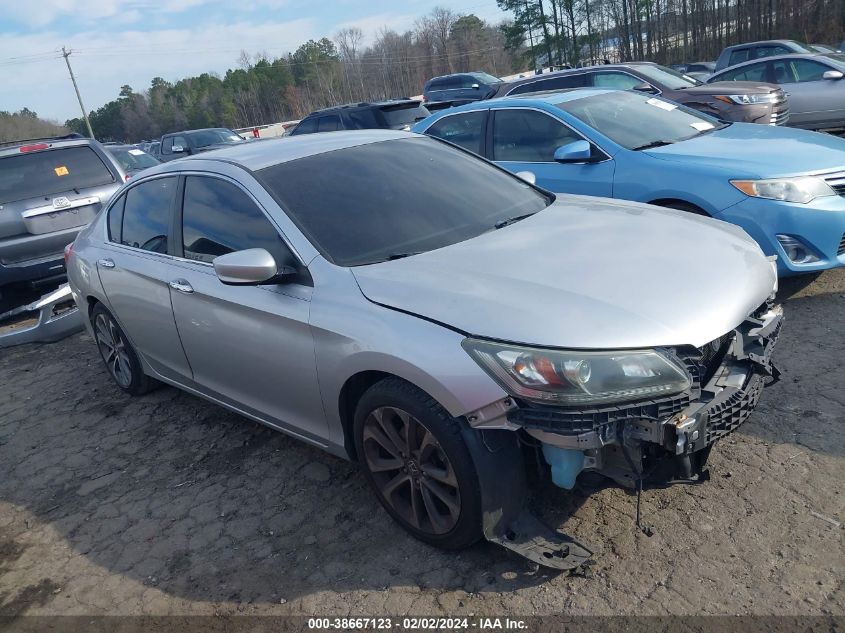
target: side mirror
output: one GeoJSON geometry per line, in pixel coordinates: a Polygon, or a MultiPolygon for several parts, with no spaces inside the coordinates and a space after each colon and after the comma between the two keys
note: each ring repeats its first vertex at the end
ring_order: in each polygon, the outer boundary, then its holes
{"type": "Polygon", "coordinates": [[[480,85],[477,83],[473,83],[475,84],[472,84],[471,88],[476,90],[480,89],[480,85]]]}
{"type": "Polygon", "coordinates": [[[229,253],[216,257],[212,262],[216,275],[221,282],[228,285],[256,285],[287,276],[294,273],[293,268],[285,267],[280,271],[274,258],[269,252],[261,248],[253,248],[229,253]]]}
{"type": "Polygon", "coordinates": [[[536,185],[536,177],[534,173],[526,170],[514,173],[519,178],[528,183],[532,185],[536,185]]]}
{"type": "Polygon", "coordinates": [[[844,75],[843,72],[836,70],[828,70],[823,73],[822,78],[825,80],[838,80],[842,79],[844,75]]]}
{"type": "Polygon", "coordinates": [[[658,90],[648,83],[646,82],[642,82],[632,87],[632,89],[636,91],[652,94],[657,94],[658,90]]]}
{"type": "Polygon", "coordinates": [[[589,142],[585,140],[578,140],[556,148],[554,155],[554,161],[562,163],[568,163],[589,162],[592,157],[592,148],[589,142]]]}
{"type": "Polygon", "coordinates": [[[185,152],[185,148],[183,146],[179,145],[173,145],[171,149],[172,153],[181,153],[185,152]]]}

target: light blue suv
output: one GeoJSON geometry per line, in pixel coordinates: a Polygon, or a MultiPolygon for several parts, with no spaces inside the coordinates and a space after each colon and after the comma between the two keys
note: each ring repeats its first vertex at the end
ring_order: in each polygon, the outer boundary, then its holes
{"type": "MultiPolygon", "coordinates": [[[[811,272],[845,265],[845,139],[808,131],[739,123],[725,123],[661,98],[630,92],[593,89],[582,89],[485,101],[443,111],[418,123],[412,130],[441,138],[480,155],[513,172],[530,172],[538,185],[550,191],[629,199],[706,215],[739,225],[755,239],[767,255],[777,255],[780,275],[811,272]]],[[[679,257],[694,256],[696,245],[666,242],[666,248],[678,249],[679,257]]]]}

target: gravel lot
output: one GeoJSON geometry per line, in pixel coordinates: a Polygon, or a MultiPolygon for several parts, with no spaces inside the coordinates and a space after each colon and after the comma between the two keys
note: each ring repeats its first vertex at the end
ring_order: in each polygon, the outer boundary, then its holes
{"type": "Polygon", "coordinates": [[[450,614],[845,614],[843,538],[845,517],[845,269],[782,285],[788,320],[775,358],[785,377],[765,392],[759,409],[742,430],[718,444],[710,460],[712,480],[704,485],[646,492],[642,512],[656,533],[648,538],[634,526],[635,498],[618,488],[582,485],[571,494],[547,484],[534,501],[547,520],[593,547],[596,562],[587,577],[553,574],[487,543],[453,556],[415,542],[387,518],[354,466],[172,388],[162,388],[137,400],[123,395],[110,383],[92,341],[83,333],[56,344],[0,351],[0,615],[39,614],[450,614]]]}

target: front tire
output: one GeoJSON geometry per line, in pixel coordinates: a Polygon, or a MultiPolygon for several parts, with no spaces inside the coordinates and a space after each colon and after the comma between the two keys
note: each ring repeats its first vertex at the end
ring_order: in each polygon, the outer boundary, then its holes
{"type": "Polygon", "coordinates": [[[380,502],[394,520],[419,540],[444,549],[454,550],[466,548],[482,538],[480,486],[471,456],[461,435],[460,421],[450,416],[436,401],[414,386],[398,378],[386,378],[365,391],[356,408],[354,426],[355,443],[362,470],[380,502]]]}
{"type": "Polygon", "coordinates": [[[102,304],[97,303],[92,310],[91,319],[96,343],[108,372],[119,388],[133,396],[141,395],[151,390],[157,384],[144,373],[139,358],[120,327],[109,311],[102,304]]]}

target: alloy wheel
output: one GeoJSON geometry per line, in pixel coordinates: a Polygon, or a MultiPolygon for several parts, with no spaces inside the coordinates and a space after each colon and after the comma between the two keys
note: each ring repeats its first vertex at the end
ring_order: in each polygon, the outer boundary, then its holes
{"type": "Polygon", "coordinates": [[[114,379],[121,387],[128,388],[132,381],[132,369],[127,350],[127,343],[115,322],[105,314],[101,313],[96,316],[94,326],[98,346],[107,368],[114,379]]]}
{"type": "Polygon", "coordinates": [[[363,442],[365,462],[379,493],[391,508],[415,529],[431,534],[445,534],[454,528],[460,516],[461,500],[457,477],[448,457],[430,430],[411,414],[398,408],[385,406],[374,409],[365,419],[363,427],[363,442]]]}

